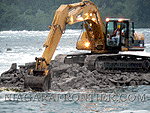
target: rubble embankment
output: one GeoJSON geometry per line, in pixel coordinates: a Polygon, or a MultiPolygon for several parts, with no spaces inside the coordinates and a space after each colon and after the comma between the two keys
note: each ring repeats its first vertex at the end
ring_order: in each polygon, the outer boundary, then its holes
{"type": "MultiPolygon", "coordinates": [[[[118,70],[118,73],[102,73],[98,72],[95,70],[91,71],[86,68],[87,67],[82,66],[82,67],[77,64],[63,64],[55,61],[51,61],[50,65],[48,69],[51,70],[51,90],[56,91],[68,91],[74,89],[79,89],[79,90],[83,88],[86,89],[93,89],[98,90],[102,88],[107,88],[115,86],[121,86],[140,85],[150,85],[150,74],[148,73],[127,72],[119,72],[118,70]]],[[[17,64],[15,63],[12,64],[11,68],[7,71],[1,74],[0,82],[0,86],[3,87],[8,87],[12,88],[17,87],[15,88],[20,88],[20,91],[27,91],[31,90],[29,88],[27,89],[24,88],[24,80],[28,73],[29,75],[30,69],[35,69],[35,62],[32,63],[26,63],[25,65],[19,66],[19,69],[17,69],[17,64]]]]}

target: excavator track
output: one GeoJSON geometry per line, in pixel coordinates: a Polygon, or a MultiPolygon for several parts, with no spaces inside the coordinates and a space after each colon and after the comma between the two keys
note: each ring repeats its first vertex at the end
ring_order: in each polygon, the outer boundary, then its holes
{"type": "Polygon", "coordinates": [[[71,64],[76,63],[80,65],[81,66],[85,65],[84,64],[85,58],[89,55],[91,55],[91,53],[79,53],[75,54],[58,54],[55,58],[54,60],[60,62],[67,64],[71,64]]]}
{"type": "Polygon", "coordinates": [[[126,54],[103,54],[101,55],[94,55],[88,56],[85,60],[85,65],[88,69],[92,70],[95,69],[100,72],[105,73],[110,73],[115,72],[119,70],[120,71],[125,71],[129,72],[133,71],[142,72],[140,71],[144,72],[148,72],[150,64],[149,61],[149,57],[143,56],[132,55],[126,54]]]}
{"type": "MultiPolygon", "coordinates": [[[[135,73],[138,73],[144,75],[149,72],[149,68],[150,64],[149,61],[149,57],[143,56],[134,55],[124,54],[94,54],[86,53],[88,54],[83,53],[85,54],[63,54],[56,56],[55,60],[59,61],[59,59],[63,59],[63,63],[77,63],[81,65],[86,67],[87,69],[92,71],[96,70],[100,73],[105,74],[103,75],[108,75],[108,79],[109,81],[117,86],[130,86],[142,84],[141,82],[138,74],[135,73]],[[118,77],[117,79],[112,76],[117,75],[118,77]],[[81,59],[80,57],[81,55],[81,59]],[[111,76],[113,77],[110,77],[111,76]]],[[[149,78],[145,78],[148,76],[143,76],[144,80],[149,80],[149,78]]]]}
{"type": "Polygon", "coordinates": [[[146,56],[142,56],[126,54],[99,54],[85,53],[81,53],[79,54],[60,54],[56,56],[55,60],[62,62],[66,64],[70,64],[75,63],[80,64],[82,66],[84,65],[86,68],[92,71],[93,70],[97,70],[98,72],[105,73],[113,73],[130,72],[141,72],[145,73],[149,72],[150,62],[150,58],[146,56]]]}

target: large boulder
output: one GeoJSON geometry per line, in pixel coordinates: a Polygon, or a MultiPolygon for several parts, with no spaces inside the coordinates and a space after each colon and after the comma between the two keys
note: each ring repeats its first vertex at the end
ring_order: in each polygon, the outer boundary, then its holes
{"type": "Polygon", "coordinates": [[[7,74],[11,74],[14,73],[18,70],[17,67],[17,63],[12,63],[12,64],[9,70],[2,73],[1,75],[2,77],[7,76],[9,75],[7,74]]]}

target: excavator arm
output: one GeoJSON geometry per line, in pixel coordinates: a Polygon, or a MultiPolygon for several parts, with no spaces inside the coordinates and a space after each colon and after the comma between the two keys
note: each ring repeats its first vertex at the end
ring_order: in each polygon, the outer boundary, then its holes
{"type": "MultiPolygon", "coordinates": [[[[105,26],[100,15],[100,13],[97,7],[93,2],[84,0],[82,2],[73,4],[66,5],[62,5],[57,9],[51,26],[48,27],[51,29],[48,35],[46,42],[44,43],[44,47],[46,47],[44,52],[42,58],[36,58],[37,65],[36,66],[36,70],[38,69],[42,70],[43,68],[44,70],[47,69],[48,65],[50,62],[58,44],[62,35],[64,30],[65,30],[66,24],[72,25],[73,24],[79,22],[85,21],[89,22],[91,21],[98,25],[100,29],[98,29],[98,32],[102,40],[104,40],[105,26]],[[40,63],[39,67],[38,64],[38,63],[40,63]]],[[[88,32],[87,30],[87,34],[89,34],[88,32]]],[[[96,29],[95,30],[96,32],[96,29]]]]}
{"type": "MultiPolygon", "coordinates": [[[[104,40],[105,26],[100,15],[100,13],[98,9],[94,3],[90,1],[86,0],[82,0],[84,1],[78,3],[66,5],[62,5],[57,9],[51,26],[48,27],[51,29],[48,35],[47,39],[44,44],[45,50],[41,58],[35,58],[36,62],[36,66],[34,70],[31,69],[30,74],[32,75],[33,73],[33,76],[27,76],[25,80],[25,85],[28,86],[32,87],[36,87],[36,88],[40,86],[44,90],[48,90],[50,86],[49,87],[50,81],[50,71],[47,69],[50,62],[56,49],[62,35],[64,31],[67,24],[71,25],[75,23],[84,21],[85,22],[84,26],[85,24],[86,31],[83,33],[82,38],[85,38],[86,35],[86,39],[90,42],[91,46],[90,50],[92,51],[94,47],[95,41],[94,43],[93,37],[97,40],[98,38],[100,43],[101,41],[104,48],[105,46],[104,40]],[[88,25],[90,25],[91,26],[93,35],[89,34],[92,32],[88,29],[88,25]]],[[[81,45],[83,44],[78,44],[81,45]]]]}

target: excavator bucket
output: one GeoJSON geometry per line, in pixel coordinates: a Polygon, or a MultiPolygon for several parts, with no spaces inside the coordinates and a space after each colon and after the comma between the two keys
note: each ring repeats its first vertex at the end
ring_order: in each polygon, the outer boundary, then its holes
{"type": "Polygon", "coordinates": [[[45,91],[49,91],[49,90],[51,86],[50,82],[51,80],[51,76],[50,75],[52,74],[46,74],[48,75],[44,76],[43,71],[34,71],[34,74],[32,75],[27,75],[25,78],[25,86],[26,88],[29,87],[34,90],[38,91],[42,91],[40,90],[45,91]]]}

